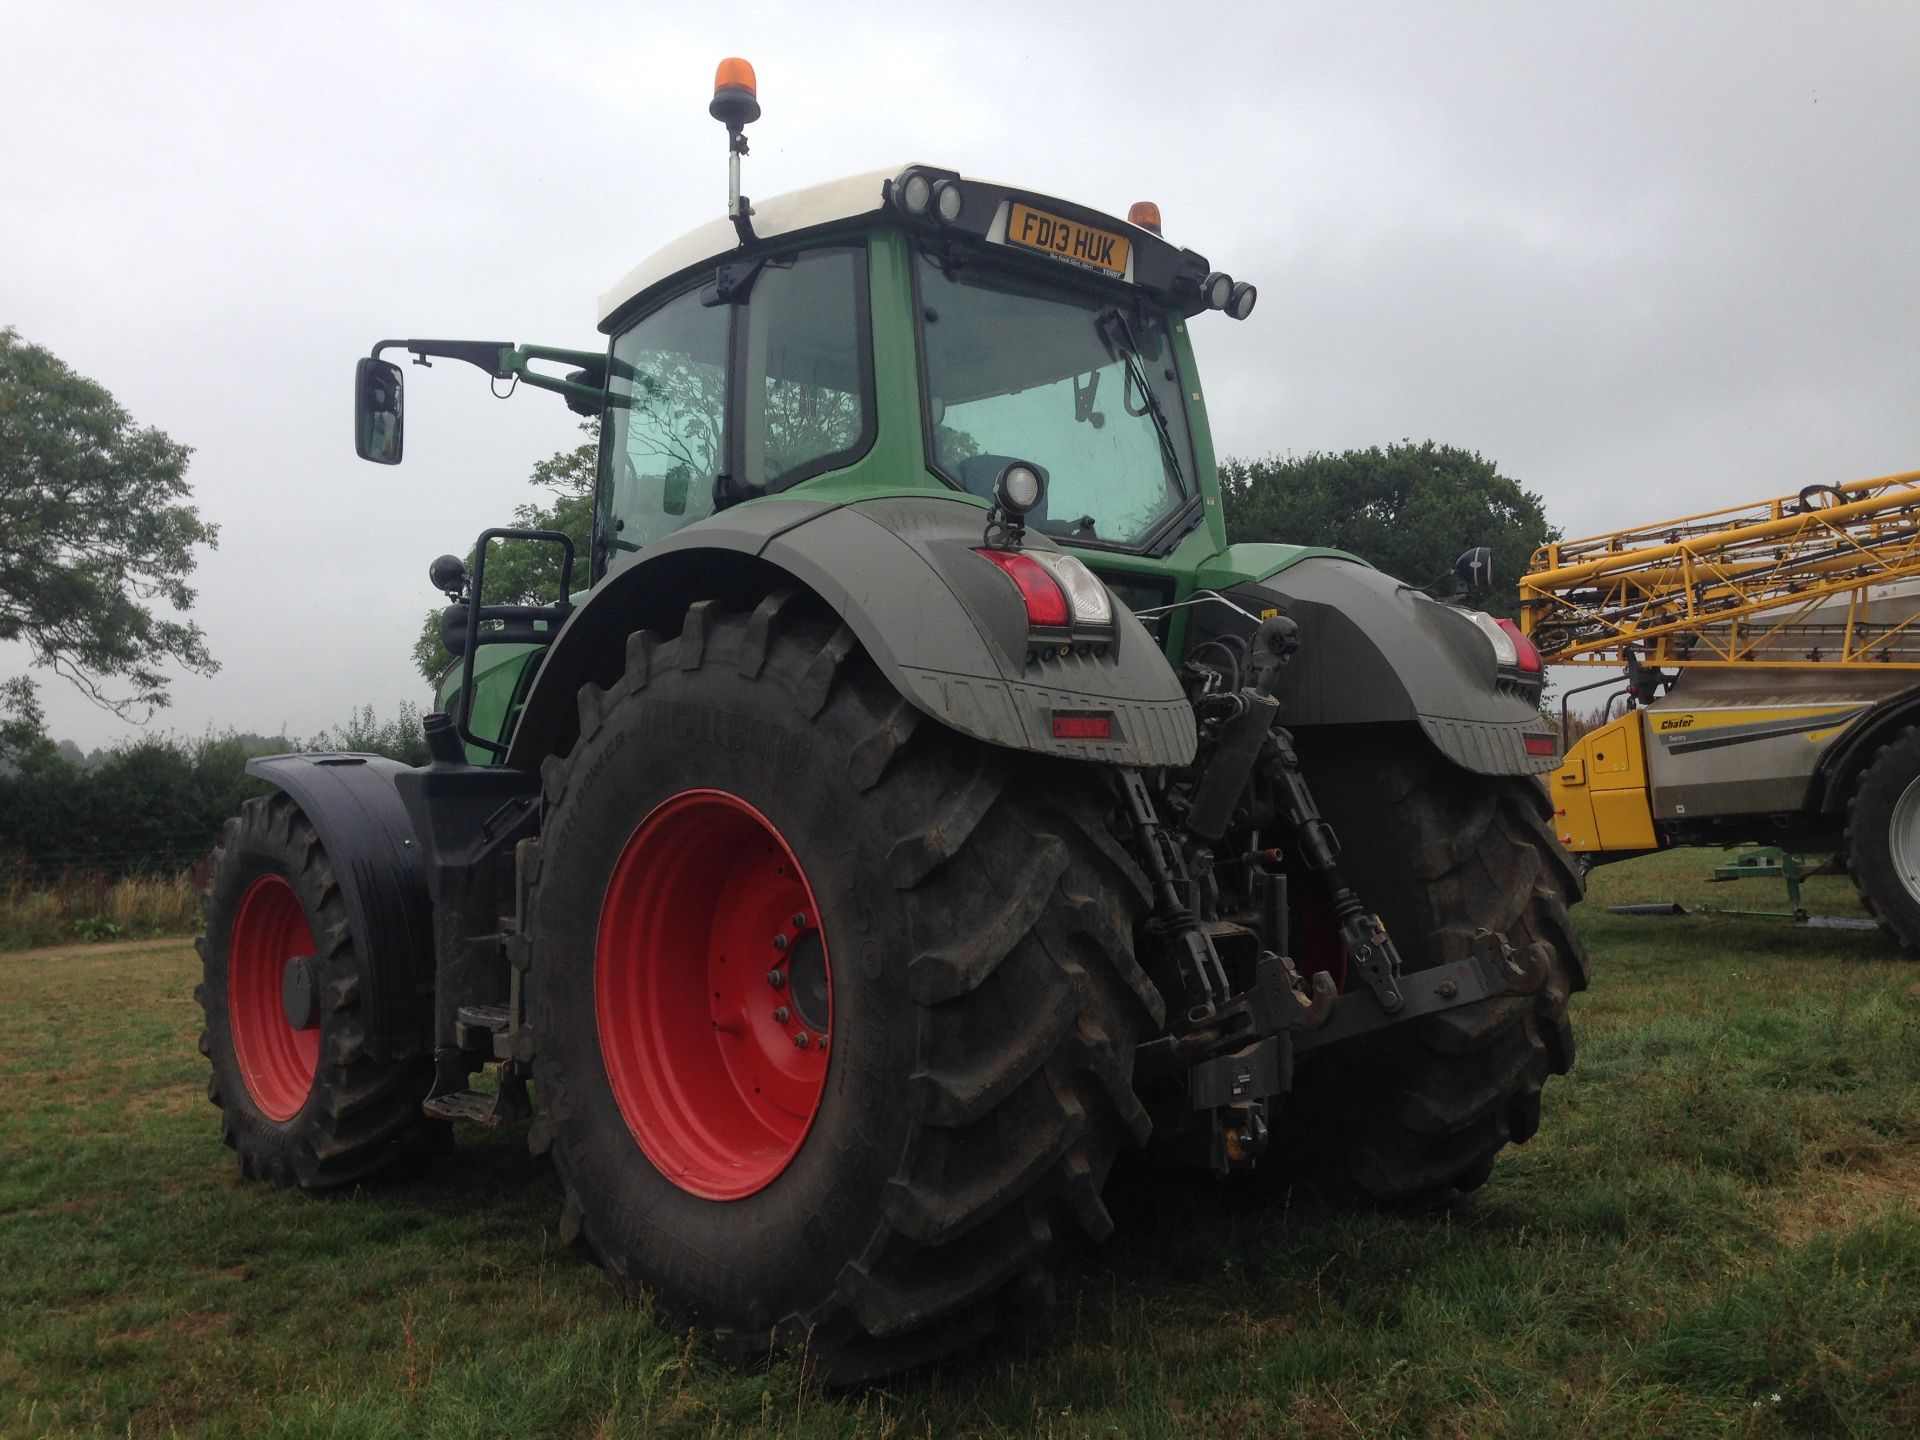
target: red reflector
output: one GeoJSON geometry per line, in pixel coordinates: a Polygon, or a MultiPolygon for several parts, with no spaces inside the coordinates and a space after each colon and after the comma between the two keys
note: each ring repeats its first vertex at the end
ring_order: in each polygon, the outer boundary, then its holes
{"type": "Polygon", "coordinates": [[[1542,660],[1539,650],[1513,620],[1499,618],[1495,623],[1514,641],[1517,668],[1524,673],[1537,674],[1542,671],[1542,660]]]}
{"type": "Polygon", "coordinates": [[[1112,720],[1109,713],[1054,712],[1052,716],[1052,734],[1055,739],[1083,739],[1106,740],[1111,739],[1112,720]]]}
{"type": "Polygon", "coordinates": [[[1066,594],[1044,566],[1020,551],[980,548],[975,552],[1002,569],[1019,589],[1024,602],[1030,627],[1038,629],[1067,629],[1070,615],[1066,594]]]}
{"type": "Polygon", "coordinates": [[[1548,734],[1529,734],[1524,737],[1525,750],[1529,755],[1540,756],[1554,756],[1558,754],[1558,742],[1555,736],[1548,734]]]}

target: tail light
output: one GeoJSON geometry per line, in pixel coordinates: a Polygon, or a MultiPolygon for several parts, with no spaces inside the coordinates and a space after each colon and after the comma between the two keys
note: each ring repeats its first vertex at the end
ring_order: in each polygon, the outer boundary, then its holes
{"type": "Polygon", "coordinates": [[[1523,674],[1538,675],[1542,672],[1542,659],[1539,651],[1531,640],[1514,621],[1502,618],[1495,621],[1499,628],[1508,635],[1512,642],[1516,653],[1515,665],[1523,674]]]}
{"type": "Polygon", "coordinates": [[[1528,687],[1538,687],[1543,681],[1542,657],[1534,644],[1513,621],[1497,618],[1484,612],[1470,610],[1465,613],[1487,639],[1493,651],[1497,667],[1503,675],[1528,687]]]}
{"type": "Polygon", "coordinates": [[[975,552],[1002,570],[1017,587],[1024,602],[1030,630],[1069,630],[1071,612],[1067,595],[1048,569],[1042,565],[1029,552],[981,548],[975,552]]]}
{"type": "Polygon", "coordinates": [[[1030,630],[1056,631],[1070,629],[1077,636],[1104,638],[1111,634],[1114,622],[1111,596],[1103,583],[1079,559],[1059,551],[980,548],[975,552],[1001,569],[1017,586],[1025,604],[1030,630]]]}

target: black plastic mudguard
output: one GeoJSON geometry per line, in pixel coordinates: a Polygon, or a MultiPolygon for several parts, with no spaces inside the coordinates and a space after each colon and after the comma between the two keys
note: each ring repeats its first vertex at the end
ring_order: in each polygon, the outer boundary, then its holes
{"type": "MultiPolygon", "coordinates": [[[[1106,645],[1030,661],[1026,612],[1017,590],[996,567],[972,552],[982,543],[983,509],[932,491],[837,505],[781,498],[740,506],[681,530],[609,575],[574,613],[548,650],[512,742],[507,763],[528,770],[569,744],[578,690],[587,680],[606,685],[616,678],[627,635],[641,627],[676,633],[688,604],[697,599],[753,595],[794,583],[814,593],[840,616],[895,689],[912,705],[956,731],[998,746],[1070,758],[1144,767],[1185,765],[1197,745],[1193,712],[1172,668],[1147,630],[1116,599],[1114,636],[1106,645]],[[1113,716],[1111,740],[1055,738],[1051,717],[1056,710],[1100,710],[1113,716]]],[[[1053,548],[1047,539],[1029,531],[1028,548],[1053,548]]]]}
{"type": "Polygon", "coordinates": [[[288,793],[315,827],[340,885],[359,965],[360,1003],[366,1021],[369,1052],[378,1058],[401,1059],[426,1053],[431,1043],[431,992],[434,956],[431,909],[423,866],[394,777],[410,768],[383,756],[356,754],[286,754],[250,759],[246,771],[288,793]]]}

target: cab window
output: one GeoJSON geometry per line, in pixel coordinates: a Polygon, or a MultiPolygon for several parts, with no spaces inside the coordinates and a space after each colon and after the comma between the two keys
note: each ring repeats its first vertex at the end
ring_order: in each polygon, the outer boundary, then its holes
{"type": "Polygon", "coordinates": [[[725,470],[728,437],[727,406],[730,311],[726,306],[708,307],[695,290],[668,302],[613,341],[601,458],[597,544],[598,568],[713,512],[715,479],[725,470]]]}
{"type": "Polygon", "coordinates": [[[754,279],[743,317],[746,386],[741,477],[752,490],[772,492],[852,462],[870,446],[874,428],[863,251],[852,248],[814,250],[768,262],[754,279]]]}
{"type": "Polygon", "coordinates": [[[864,249],[842,245],[725,266],[714,284],[680,294],[615,338],[612,349],[596,514],[596,575],[629,554],[732,503],[779,491],[856,461],[872,444],[876,431],[864,249]]]}
{"type": "Polygon", "coordinates": [[[957,267],[923,251],[916,263],[926,429],[935,472],[963,490],[987,498],[997,472],[1013,458],[1036,463],[1051,473],[1046,498],[1028,524],[1069,543],[1140,550],[1154,543],[1196,499],[1195,468],[1173,338],[1176,315],[1140,307],[1119,287],[1071,285],[982,264],[957,267]]]}

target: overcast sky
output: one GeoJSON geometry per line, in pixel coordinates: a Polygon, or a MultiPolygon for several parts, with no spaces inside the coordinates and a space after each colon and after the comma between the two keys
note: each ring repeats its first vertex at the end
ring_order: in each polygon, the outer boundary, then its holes
{"type": "MultiPolygon", "coordinates": [[[[724,131],[705,114],[715,62],[732,53],[754,61],[765,115],[752,130],[745,188],[758,196],[913,158],[1032,186],[1117,212],[1155,198],[1170,236],[1262,290],[1250,323],[1204,322],[1195,334],[1220,448],[1227,454],[1295,453],[1427,438],[1477,450],[1546,499],[1549,516],[1572,535],[1920,464],[1920,7],[1909,3],[1059,5],[401,5],[15,4],[0,13],[0,319],[110,389],[137,418],[192,446],[194,498],[222,535],[200,566],[196,610],[222,673],[181,679],[154,728],[315,732],[359,706],[425,698],[407,652],[431,593],[424,568],[526,499],[531,464],[576,439],[564,407],[535,392],[496,403],[479,371],[451,363],[409,372],[407,463],[392,469],[357,462],[349,439],[352,362],[382,336],[461,336],[597,348],[595,298],[634,262],[724,207],[724,131]]],[[[41,671],[52,733],[91,746],[135,733],[41,671]]],[[[0,647],[0,675],[23,669],[26,656],[0,647]]]]}

